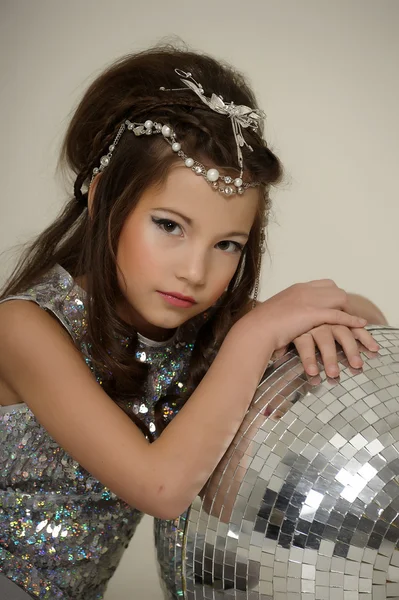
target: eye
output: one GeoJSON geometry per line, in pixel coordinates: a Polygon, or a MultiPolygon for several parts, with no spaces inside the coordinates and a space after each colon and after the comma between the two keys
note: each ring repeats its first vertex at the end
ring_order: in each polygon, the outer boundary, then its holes
{"type": "Polygon", "coordinates": [[[175,235],[177,234],[172,232],[177,228],[181,229],[180,225],[179,225],[175,222],[173,220],[161,218],[151,217],[152,220],[157,227],[167,234],[175,235]]]}
{"type": "Polygon", "coordinates": [[[232,250],[228,251],[226,247],[220,249],[227,251],[231,253],[236,253],[236,252],[240,253],[243,251],[244,247],[243,245],[239,243],[234,241],[224,240],[218,244],[219,246],[224,245],[232,245],[232,250]]]}

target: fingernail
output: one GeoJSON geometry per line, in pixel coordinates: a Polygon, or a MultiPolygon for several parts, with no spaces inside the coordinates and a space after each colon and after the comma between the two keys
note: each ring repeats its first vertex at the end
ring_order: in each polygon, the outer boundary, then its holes
{"type": "Polygon", "coordinates": [[[330,367],[328,370],[328,375],[331,377],[337,377],[339,374],[339,369],[336,367],[330,367]]]}
{"type": "Polygon", "coordinates": [[[352,360],[352,366],[359,368],[364,364],[362,359],[358,357],[357,357],[353,359],[352,360]]]}
{"type": "Polygon", "coordinates": [[[367,320],[363,318],[358,317],[360,318],[358,318],[359,322],[360,322],[364,325],[367,324],[367,320]]]}
{"type": "Polygon", "coordinates": [[[313,365],[309,365],[307,370],[310,375],[317,375],[318,371],[318,369],[316,365],[312,364],[313,365]]]}

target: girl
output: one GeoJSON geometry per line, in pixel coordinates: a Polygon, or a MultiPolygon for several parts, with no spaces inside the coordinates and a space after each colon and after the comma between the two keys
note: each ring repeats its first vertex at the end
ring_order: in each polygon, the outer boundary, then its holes
{"type": "MultiPolygon", "coordinates": [[[[262,137],[263,116],[245,79],[233,69],[209,57],[166,46],[121,58],[94,81],[78,106],[66,134],[60,161],[75,172],[74,194],[59,217],[28,249],[5,287],[0,308],[1,500],[0,523],[0,565],[1,573],[33,597],[90,600],[103,597],[106,585],[144,512],[166,520],[177,516],[189,506],[222,458],[241,423],[271,356],[285,351],[288,343],[295,343],[310,375],[317,373],[315,342],[330,376],[337,376],[335,340],[341,343],[352,366],[362,366],[356,338],[372,351],[377,349],[352,298],[328,279],[295,285],[255,307],[265,223],[270,209],[269,189],[281,179],[281,165],[262,137]]],[[[366,300],[366,310],[375,310],[366,300]]]]}

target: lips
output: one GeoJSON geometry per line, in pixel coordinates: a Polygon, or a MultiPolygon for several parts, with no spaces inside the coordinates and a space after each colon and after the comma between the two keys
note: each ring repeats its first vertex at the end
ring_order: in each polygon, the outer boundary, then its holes
{"type": "Polygon", "coordinates": [[[195,299],[191,297],[185,296],[177,292],[160,291],[160,293],[164,294],[164,295],[173,297],[184,301],[193,303],[194,304],[196,303],[195,299]]]}
{"type": "Polygon", "coordinates": [[[158,291],[158,293],[163,299],[166,303],[175,307],[182,309],[187,309],[193,307],[196,302],[190,297],[185,296],[176,292],[162,292],[158,291]]]}

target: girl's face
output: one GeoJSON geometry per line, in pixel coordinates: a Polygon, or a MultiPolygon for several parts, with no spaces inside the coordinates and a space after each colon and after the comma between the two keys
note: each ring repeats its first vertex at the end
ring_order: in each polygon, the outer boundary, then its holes
{"type": "Polygon", "coordinates": [[[245,245],[254,220],[259,199],[259,192],[254,188],[248,189],[242,197],[236,194],[228,198],[217,192],[201,177],[197,176],[183,165],[172,168],[162,189],[150,188],[142,196],[137,206],[126,220],[122,229],[117,250],[118,280],[124,298],[118,308],[120,316],[135,327],[142,334],[153,339],[165,339],[176,327],[212,306],[222,294],[236,271],[243,246],[245,245]],[[170,298],[175,294],[190,297],[193,301],[182,303],[170,298]]]}

